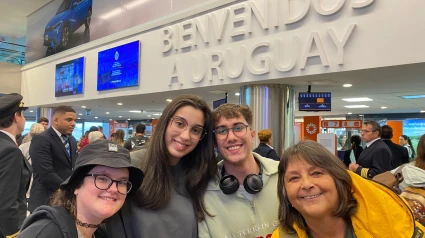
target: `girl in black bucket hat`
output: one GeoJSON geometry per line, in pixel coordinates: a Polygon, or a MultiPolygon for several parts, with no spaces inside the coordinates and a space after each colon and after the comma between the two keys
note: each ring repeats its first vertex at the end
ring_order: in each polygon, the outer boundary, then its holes
{"type": "Polygon", "coordinates": [[[141,170],[131,165],[129,152],[121,146],[106,140],[100,140],[87,145],[81,152],[78,157],[74,170],[71,176],[61,184],[60,189],[52,196],[50,206],[42,206],[38,208],[24,221],[18,238],[35,237],[56,238],[60,237],[73,238],[83,238],[100,237],[105,236],[97,229],[103,221],[116,213],[122,206],[126,198],[135,193],[141,185],[144,175],[141,170]]]}

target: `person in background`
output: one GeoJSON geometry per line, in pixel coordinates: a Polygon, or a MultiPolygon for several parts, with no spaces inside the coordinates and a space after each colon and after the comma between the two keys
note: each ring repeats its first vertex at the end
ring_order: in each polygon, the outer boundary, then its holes
{"type": "Polygon", "coordinates": [[[118,129],[115,133],[115,143],[116,143],[122,146],[124,145],[124,140],[125,134],[124,130],[120,129],[118,129]]]}
{"type": "Polygon", "coordinates": [[[343,159],[344,163],[347,167],[348,169],[350,162],[351,164],[351,160],[350,158],[352,152],[354,155],[355,160],[357,161],[359,157],[363,150],[363,148],[361,145],[361,137],[358,135],[352,135],[351,138],[351,149],[345,151],[344,157],[343,159]]]}
{"type": "Polygon", "coordinates": [[[211,179],[204,197],[206,207],[211,216],[206,217],[204,221],[198,222],[198,232],[199,238],[232,237],[250,238],[255,237],[270,237],[277,224],[278,196],[277,198],[278,162],[264,157],[252,151],[255,135],[255,131],[251,128],[253,115],[251,110],[247,105],[223,104],[213,111],[215,126],[214,133],[217,147],[223,160],[218,163],[218,176],[211,179]]]}
{"type": "MultiPolygon", "coordinates": [[[[49,121],[47,118],[43,117],[39,117],[39,120],[38,118],[37,123],[42,125],[45,131],[46,130],[48,129],[49,121]]],[[[19,140],[18,143],[19,145],[23,144],[31,140],[33,138],[29,138],[27,133],[26,135],[25,135],[19,138],[21,138],[21,143],[19,140]]]]}
{"type": "MultiPolygon", "coordinates": [[[[31,165],[32,163],[29,153],[29,150],[31,143],[32,138],[36,135],[40,134],[41,133],[45,130],[43,125],[39,123],[35,123],[31,126],[30,131],[28,135],[27,134],[28,142],[24,143],[19,146],[19,148],[22,152],[24,156],[31,165]]],[[[33,179],[31,176],[30,183],[30,184],[26,194],[26,196],[28,199],[30,195],[30,191],[32,184],[33,179]]]]}
{"type": "Polygon", "coordinates": [[[213,123],[211,110],[206,102],[198,96],[190,95],[182,95],[169,102],[160,117],[155,131],[150,139],[146,159],[141,161],[140,165],[145,174],[145,178],[143,184],[134,198],[126,202],[120,212],[111,218],[110,222],[106,223],[109,238],[157,237],[164,238],[172,237],[179,238],[198,238],[197,221],[204,220],[208,213],[203,200],[205,191],[209,180],[217,175],[217,164],[214,154],[213,123]]]}
{"type": "Polygon", "coordinates": [[[415,151],[412,144],[411,140],[408,136],[404,135],[401,135],[399,139],[399,144],[407,148],[410,160],[413,160],[415,157],[415,151]]]}
{"type": "Polygon", "coordinates": [[[31,195],[28,201],[28,208],[31,213],[38,207],[42,205],[46,205],[51,195],[58,190],[61,183],[70,176],[74,168],[75,162],[77,158],[77,145],[75,138],[71,135],[75,127],[77,117],[74,108],[67,106],[58,106],[53,110],[52,121],[52,126],[43,132],[33,137],[29,151],[34,169],[33,185],[31,189],[31,195]]]}
{"type": "Polygon", "coordinates": [[[23,97],[19,94],[14,93],[0,96],[0,238],[8,237],[16,237],[20,227],[26,216],[27,210],[26,194],[29,184],[32,171],[32,168],[19,149],[16,140],[16,135],[21,133],[24,129],[26,120],[23,112],[27,109],[22,101],[23,97]]]}
{"type": "Polygon", "coordinates": [[[102,126],[98,126],[98,131],[102,133],[103,135],[103,139],[107,140],[106,139],[106,136],[104,134],[103,127],[102,126]]]}
{"type": "Polygon", "coordinates": [[[143,148],[149,139],[148,137],[145,137],[145,133],[146,127],[144,124],[140,124],[140,123],[136,125],[136,131],[135,136],[130,138],[126,140],[123,147],[130,151],[137,150],[143,148]]]}
{"type": "Polygon", "coordinates": [[[37,237],[50,238],[67,237],[71,238],[90,237],[102,238],[107,236],[97,229],[104,220],[110,217],[118,211],[122,206],[126,198],[134,194],[141,185],[143,178],[143,174],[141,170],[131,165],[128,151],[113,142],[105,140],[100,140],[89,144],[79,154],[75,168],[70,177],[61,184],[60,189],[53,196],[51,200],[51,206],[42,206],[36,209],[23,223],[20,234],[17,238],[32,238],[37,237]]]}
{"type": "Polygon", "coordinates": [[[400,145],[393,143],[391,140],[393,136],[393,130],[389,125],[386,125],[382,126],[382,131],[381,138],[384,143],[388,146],[392,154],[392,165],[391,169],[397,168],[397,167],[401,165],[409,162],[409,159],[408,150],[404,147],[400,145]]]}
{"type": "Polygon", "coordinates": [[[272,145],[272,131],[267,129],[265,129],[258,132],[258,137],[260,141],[260,143],[257,148],[256,148],[252,151],[264,157],[279,161],[280,159],[276,152],[271,145],[272,145]]]}
{"type": "Polygon", "coordinates": [[[362,140],[366,143],[366,147],[360,155],[356,162],[357,163],[350,163],[348,169],[366,178],[372,178],[378,174],[385,172],[390,170],[392,166],[392,155],[390,150],[386,144],[380,139],[381,133],[382,132],[381,127],[378,122],[374,121],[365,121],[363,123],[361,135],[362,136],[362,140]]]}
{"type": "Polygon", "coordinates": [[[97,128],[99,127],[93,126],[91,126],[87,135],[85,138],[83,138],[80,144],[80,148],[79,151],[81,151],[88,143],[89,145],[89,138],[88,138],[90,133],[96,131],[100,130],[97,128]]]}
{"type": "Polygon", "coordinates": [[[104,138],[103,132],[102,134],[100,131],[94,131],[90,133],[89,132],[88,138],[89,144],[97,140],[103,140],[104,138]]]}
{"type": "Polygon", "coordinates": [[[388,187],[373,181],[367,180],[352,172],[347,170],[341,161],[320,144],[316,142],[305,140],[286,149],[282,156],[279,166],[278,194],[279,198],[279,227],[273,233],[272,238],[306,237],[343,237],[347,238],[380,237],[392,238],[409,237],[422,237],[425,230],[423,226],[415,221],[408,205],[388,187]]]}
{"type": "Polygon", "coordinates": [[[87,136],[88,138],[89,131],[86,131],[80,138],[77,143],[77,150],[80,151],[81,149],[81,143],[87,136]]]}

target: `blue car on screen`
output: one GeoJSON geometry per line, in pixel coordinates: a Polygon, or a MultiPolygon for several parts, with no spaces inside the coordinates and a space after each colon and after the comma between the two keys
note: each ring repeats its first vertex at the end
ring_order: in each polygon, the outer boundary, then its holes
{"type": "Polygon", "coordinates": [[[50,19],[45,28],[44,37],[44,45],[50,48],[56,48],[65,49],[69,45],[72,33],[74,33],[78,28],[84,24],[86,28],[89,28],[91,22],[92,10],[92,0],[63,0],[55,16],[50,19]]]}

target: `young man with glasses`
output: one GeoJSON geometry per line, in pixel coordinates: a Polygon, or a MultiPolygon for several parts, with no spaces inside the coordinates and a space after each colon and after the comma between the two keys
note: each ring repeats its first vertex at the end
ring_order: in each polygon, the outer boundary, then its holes
{"type": "Polygon", "coordinates": [[[349,169],[354,172],[366,178],[372,178],[378,174],[391,170],[392,159],[392,155],[390,150],[388,146],[382,141],[380,137],[382,132],[379,123],[375,121],[367,121],[363,123],[361,135],[362,136],[362,140],[366,143],[366,147],[360,155],[356,163],[352,163],[349,165],[349,169]]]}
{"type": "Polygon", "coordinates": [[[219,171],[219,178],[211,180],[205,193],[204,200],[207,210],[211,215],[198,224],[198,233],[200,238],[209,237],[269,237],[278,224],[278,199],[277,194],[278,162],[252,152],[255,132],[251,127],[252,123],[252,113],[249,107],[245,105],[224,104],[213,111],[215,124],[214,133],[217,147],[223,159],[218,165],[219,171]]]}

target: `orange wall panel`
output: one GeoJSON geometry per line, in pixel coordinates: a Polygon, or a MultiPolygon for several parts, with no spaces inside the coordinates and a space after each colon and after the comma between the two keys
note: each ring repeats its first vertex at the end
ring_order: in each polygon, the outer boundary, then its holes
{"type": "Polygon", "coordinates": [[[391,127],[392,127],[393,131],[393,136],[392,141],[397,144],[399,144],[399,138],[403,133],[403,121],[387,121],[387,125],[391,127]]]}

